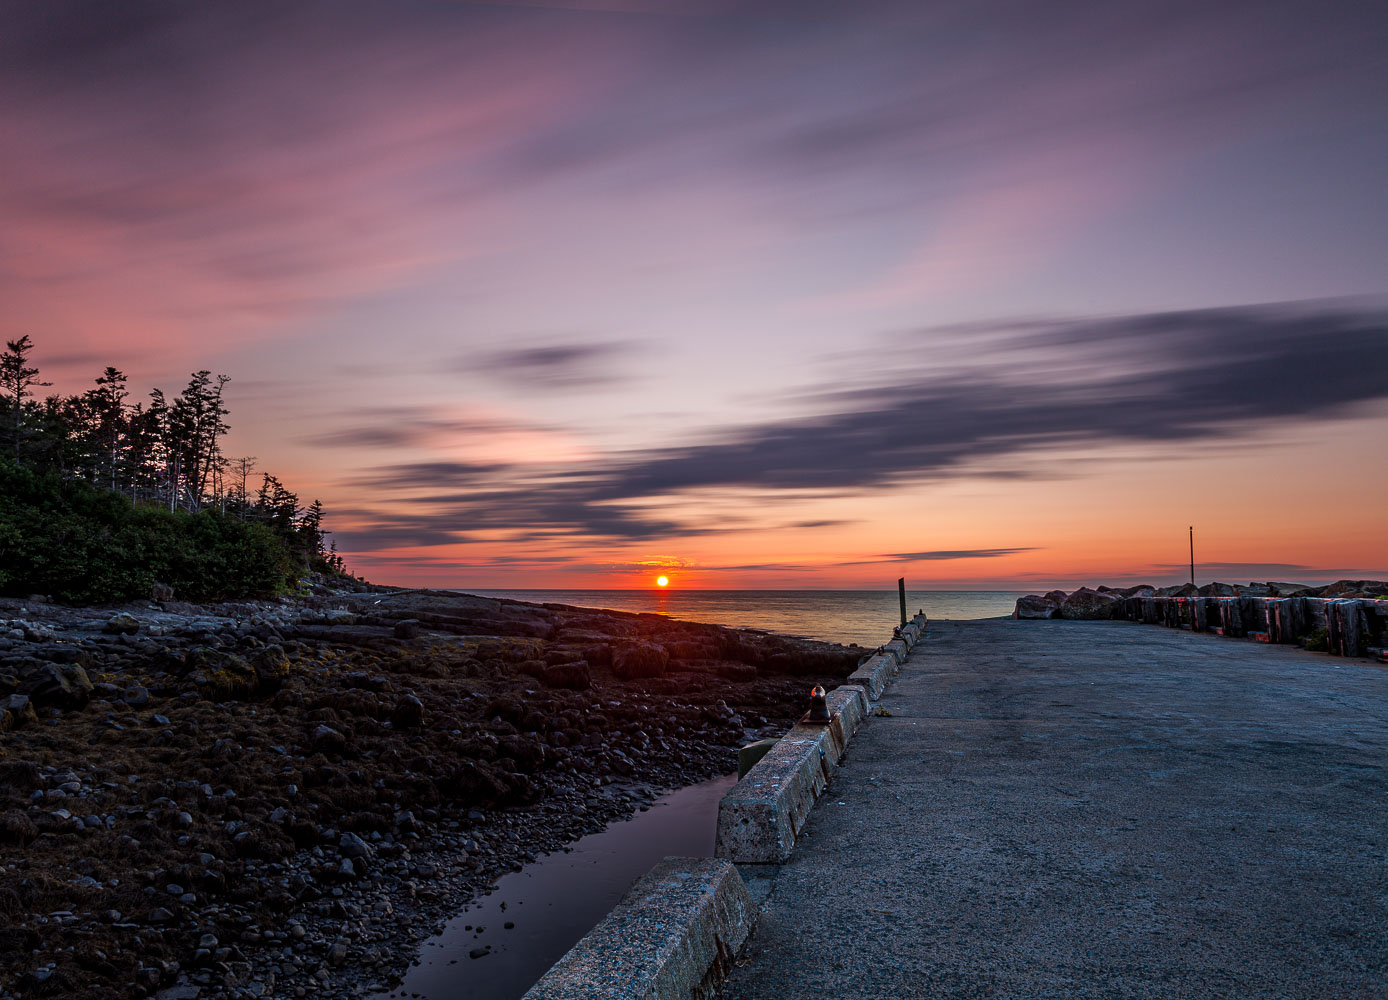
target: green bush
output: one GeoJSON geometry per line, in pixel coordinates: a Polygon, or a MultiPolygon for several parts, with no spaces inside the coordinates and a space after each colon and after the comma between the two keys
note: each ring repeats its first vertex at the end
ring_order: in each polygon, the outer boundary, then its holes
{"type": "Polygon", "coordinates": [[[148,598],[155,581],[169,584],[181,600],[203,601],[272,596],[295,586],[306,559],[291,544],[264,525],[242,521],[210,510],[197,513],[169,510],[156,506],[134,506],[124,496],[51,474],[39,474],[0,459],[0,593],[19,596],[42,592],[66,603],[90,603],[148,598]]]}

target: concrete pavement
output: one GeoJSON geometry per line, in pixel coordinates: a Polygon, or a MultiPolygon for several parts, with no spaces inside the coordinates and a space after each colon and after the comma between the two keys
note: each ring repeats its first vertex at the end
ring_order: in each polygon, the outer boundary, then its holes
{"type": "Polygon", "coordinates": [[[739,866],[762,910],[751,943],[720,995],[725,1000],[773,1000],[809,997],[1388,997],[1388,669],[1370,663],[1123,622],[984,621],[933,623],[879,704],[890,715],[874,717],[859,732],[833,785],[813,811],[791,858],[783,866],[739,866]]]}

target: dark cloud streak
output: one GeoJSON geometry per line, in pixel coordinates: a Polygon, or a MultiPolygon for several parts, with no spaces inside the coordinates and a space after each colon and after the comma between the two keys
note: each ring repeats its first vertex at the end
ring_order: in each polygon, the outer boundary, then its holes
{"type": "Polygon", "coordinates": [[[607,387],[627,377],[615,368],[634,348],[625,342],[595,342],[534,345],[459,357],[450,363],[449,367],[461,373],[480,373],[521,385],[551,389],[586,389],[607,387]]]}
{"type": "MultiPolygon", "coordinates": [[[[1058,449],[1097,448],[1118,443],[1161,446],[1232,437],[1283,421],[1331,418],[1351,413],[1357,405],[1388,399],[1388,371],[1380,362],[1388,345],[1388,313],[1379,308],[1312,305],[1269,305],[1059,322],[1009,324],[989,343],[975,367],[913,368],[867,385],[825,387],[817,398],[828,413],[743,428],[713,441],[614,457],[607,462],[499,484],[490,469],[446,462],[392,466],[377,471],[372,480],[384,488],[432,489],[441,513],[420,513],[421,527],[437,522],[523,531],[535,539],[565,535],[641,540],[719,530],[652,514],[642,501],[696,490],[783,491],[868,491],[962,475],[974,463],[1058,449]],[[472,490],[485,475],[490,487],[472,490]]],[[[986,558],[1018,549],[894,554],[889,559],[986,558]]],[[[923,348],[943,336],[935,331],[921,334],[923,348]]]]}

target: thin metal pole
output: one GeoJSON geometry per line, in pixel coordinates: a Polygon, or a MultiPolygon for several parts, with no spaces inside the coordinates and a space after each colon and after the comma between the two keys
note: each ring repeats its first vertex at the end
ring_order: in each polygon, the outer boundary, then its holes
{"type": "Polygon", "coordinates": [[[898,583],[900,608],[901,626],[907,625],[906,594],[904,578],[899,578],[898,583]]]}
{"type": "Polygon", "coordinates": [[[1190,536],[1190,581],[1193,586],[1195,583],[1195,569],[1193,547],[1193,525],[1189,527],[1190,536]]]}

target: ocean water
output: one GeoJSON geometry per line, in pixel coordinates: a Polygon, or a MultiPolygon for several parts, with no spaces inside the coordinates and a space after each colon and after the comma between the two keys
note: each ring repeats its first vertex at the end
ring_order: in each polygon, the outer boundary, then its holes
{"type": "MultiPolygon", "coordinates": [[[[467,590],[470,594],[538,603],[552,603],[635,612],[653,612],[684,620],[749,628],[874,647],[886,641],[900,618],[897,591],[756,591],[651,589],[633,590],[467,590]]],[[[907,589],[908,616],[923,608],[930,619],[977,619],[1011,615],[1017,598],[1031,591],[932,591],[907,589]]]]}

